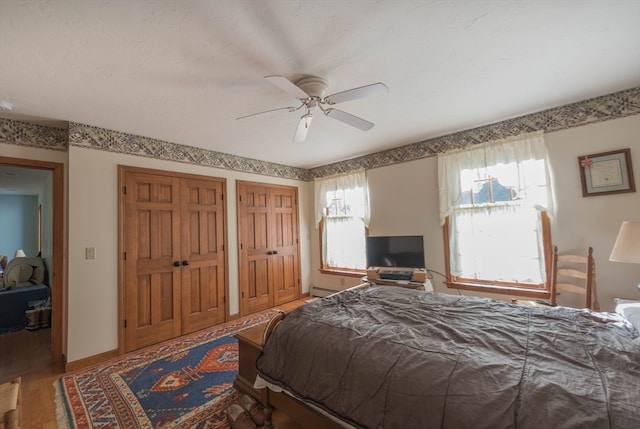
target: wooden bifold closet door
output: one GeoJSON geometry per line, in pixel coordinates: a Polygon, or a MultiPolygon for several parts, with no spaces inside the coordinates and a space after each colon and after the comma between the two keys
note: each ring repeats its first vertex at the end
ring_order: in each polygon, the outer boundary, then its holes
{"type": "Polygon", "coordinates": [[[122,194],[121,212],[124,230],[121,236],[122,260],[122,335],[124,339],[124,351],[130,351],[224,322],[227,318],[226,300],[227,286],[225,243],[226,239],[225,224],[224,179],[160,172],[129,167],[120,167],[122,194]]]}
{"type": "Polygon", "coordinates": [[[237,181],[238,213],[240,314],[242,316],[295,300],[300,298],[299,235],[297,187],[290,187],[237,181]]]}

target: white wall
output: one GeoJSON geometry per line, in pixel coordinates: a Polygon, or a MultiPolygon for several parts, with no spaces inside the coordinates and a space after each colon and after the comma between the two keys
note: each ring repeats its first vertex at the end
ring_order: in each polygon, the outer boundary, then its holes
{"type": "MultiPolygon", "coordinates": [[[[557,204],[557,216],[552,221],[552,240],[562,251],[571,252],[593,247],[596,260],[598,293],[602,311],[612,311],[614,297],[640,298],[635,286],[640,280],[640,265],[609,262],[608,258],[622,220],[640,220],[640,114],[631,117],[544,134],[553,170],[557,204]],[[637,192],[583,198],[582,193],[577,158],[586,154],[598,153],[630,147],[637,192]]],[[[425,238],[425,256],[427,267],[444,274],[443,236],[439,221],[437,173],[437,161],[434,157],[367,171],[371,203],[370,235],[405,234],[422,234],[425,238]]],[[[337,276],[319,274],[319,240],[316,233],[312,238],[313,285],[340,290],[352,284],[354,279],[342,280],[337,276]]],[[[443,277],[435,274],[432,282],[437,291],[449,293],[475,294],[503,300],[511,300],[511,295],[484,294],[448,289],[443,282],[443,277]]]]}
{"type": "Polygon", "coordinates": [[[0,195],[0,225],[4,225],[0,238],[0,255],[7,255],[9,259],[13,258],[17,250],[23,250],[27,256],[32,257],[36,256],[38,252],[37,214],[38,202],[38,197],[34,195],[0,195]]]}
{"type": "MultiPolygon", "coordinates": [[[[425,263],[428,269],[434,270],[444,274],[444,254],[442,248],[442,230],[438,221],[439,212],[437,178],[437,157],[430,158],[367,171],[368,182],[370,189],[371,212],[370,235],[423,235],[425,248],[425,263]]],[[[445,277],[435,274],[431,284],[438,290],[444,289],[440,285],[445,277]]]]}
{"type": "MultiPolygon", "coordinates": [[[[70,362],[117,348],[117,278],[118,270],[117,247],[117,178],[118,165],[132,166],[226,178],[227,182],[227,222],[229,269],[230,315],[239,312],[238,253],[236,218],[236,180],[242,180],[293,186],[297,186],[300,201],[310,200],[308,183],[166,161],[100,151],[72,146],[69,150],[69,271],[68,289],[69,303],[68,322],[69,326],[67,358],[70,362]],[[96,247],[96,259],[85,260],[85,247],[96,247]]],[[[302,292],[309,292],[309,244],[301,232],[302,292]]],[[[307,229],[306,221],[309,217],[306,204],[300,204],[300,227],[302,232],[307,229]]]]}
{"type": "Polygon", "coordinates": [[[640,115],[630,117],[571,129],[545,135],[553,170],[556,195],[556,218],[552,222],[552,239],[559,249],[571,252],[593,246],[596,265],[598,295],[602,310],[609,311],[613,310],[613,297],[640,299],[640,292],[634,287],[640,280],[640,264],[611,263],[608,259],[620,226],[624,220],[640,220],[640,115]],[[632,193],[583,197],[577,157],[587,155],[630,147],[633,164],[636,192],[632,193]]]}

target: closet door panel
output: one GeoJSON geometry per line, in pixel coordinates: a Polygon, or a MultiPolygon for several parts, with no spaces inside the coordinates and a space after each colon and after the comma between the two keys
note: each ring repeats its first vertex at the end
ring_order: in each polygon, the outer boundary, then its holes
{"type": "Polygon", "coordinates": [[[127,207],[124,223],[126,240],[125,249],[125,279],[125,350],[130,351],[180,335],[181,329],[181,318],[179,302],[174,299],[179,294],[180,282],[180,269],[174,266],[173,255],[179,253],[180,234],[179,213],[179,183],[177,179],[136,173],[126,173],[126,187],[128,191],[125,196],[127,207]]]}
{"type": "Polygon", "coordinates": [[[269,263],[270,257],[270,242],[269,187],[245,183],[239,183],[237,188],[238,192],[238,230],[240,253],[239,275],[240,285],[240,314],[245,315],[266,309],[273,306],[272,288],[270,287],[271,275],[269,263]]]}
{"type": "Polygon", "coordinates": [[[182,299],[183,333],[187,333],[220,323],[225,320],[224,294],[225,265],[224,248],[224,224],[223,183],[214,181],[187,179],[181,180],[182,209],[182,299]]]}
{"type": "Polygon", "coordinates": [[[274,270],[274,304],[279,305],[299,298],[300,292],[298,222],[297,189],[279,187],[272,189],[273,211],[273,240],[272,247],[275,252],[273,256],[274,270]]]}
{"type": "Polygon", "coordinates": [[[260,258],[248,261],[248,270],[245,287],[241,294],[242,298],[245,303],[247,312],[252,313],[272,307],[271,291],[269,287],[271,273],[270,272],[270,265],[267,258],[260,258]]]}

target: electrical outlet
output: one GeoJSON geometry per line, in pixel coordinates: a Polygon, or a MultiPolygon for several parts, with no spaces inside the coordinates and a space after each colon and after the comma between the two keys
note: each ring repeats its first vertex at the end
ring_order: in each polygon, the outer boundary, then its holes
{"type": "Polygon", "coordinates": [[[87,247],[85,250],[85,259],[95,259],[96,257],[96,251],[95,247],[87,247]]]}

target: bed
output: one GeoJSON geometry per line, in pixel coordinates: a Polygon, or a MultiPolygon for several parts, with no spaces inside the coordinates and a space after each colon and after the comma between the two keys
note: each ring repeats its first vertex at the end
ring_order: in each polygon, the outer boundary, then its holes
{"type": "Polygon", "coordinates": [[[296,414],[283,409],[290,403],[310,409],[339,423],[334,427],[379,428],[571,428],[640,428],[640,333],[620,315],[559,307],[549,308],[523,306],[477,297],[467,297],[389,287],[374,287],[344,292],[305,305],[288,314],[271,332],[256,363],[259,379],[269,386],[266,395],[269,408],[274,406],[284,413],[296,414]]]}

